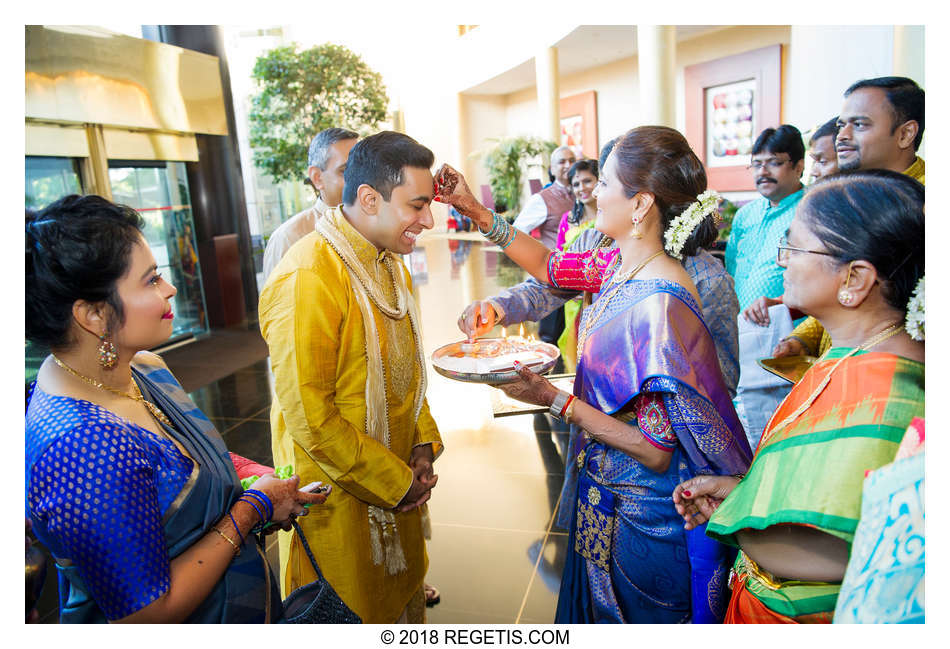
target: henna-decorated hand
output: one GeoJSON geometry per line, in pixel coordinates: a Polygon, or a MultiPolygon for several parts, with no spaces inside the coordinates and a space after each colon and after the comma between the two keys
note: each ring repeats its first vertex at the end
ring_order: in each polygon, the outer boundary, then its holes
{"type": "Polygon", "coordinates": [[[493,218],[492,212],[486,208],[475,198],[461,173],[456,170],[448,164],[443,164],[434,177],[434,200],[452,205],[459,213],[471,219],[483,230],[487,230],[491,227],[493,218]]]}
{"type": "Polygon", "coordinates": [[[517,400],[536,405],[550,406],[559,390],[547,379],[533,372],[525,365],[515,360],[514,365],[521,381],[501,385],[497,386],[510,397],[517,400]]]}

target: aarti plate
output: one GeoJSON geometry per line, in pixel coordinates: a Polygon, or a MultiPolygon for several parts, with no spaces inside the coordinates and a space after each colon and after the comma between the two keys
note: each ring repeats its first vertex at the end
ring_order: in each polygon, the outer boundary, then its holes
{"type": "MultiPolygon", "coordinates": [[[[435,350],[431,357],[434,369],[440,374],[448,378],[462,382],[479,383],[493,385],[500,385],[514,382],[519,380],[519,375],[514,369],[481,373],[472,373],[462,372],[440,367],[439,359],[461,353],[462,351],[461,345],[467,341],[460,341],[445,345],[435,350]]],[[[528,365],[529,369],[538,374],[546,374],[552,370],[560,356],[560,350],[555,346],[541,341],[533,343],[534,349],[545,358],[542,362],[528,365]]],[[[476,342],[483,342],[501,340],[497,338],[481,338],[476,342]]]]}

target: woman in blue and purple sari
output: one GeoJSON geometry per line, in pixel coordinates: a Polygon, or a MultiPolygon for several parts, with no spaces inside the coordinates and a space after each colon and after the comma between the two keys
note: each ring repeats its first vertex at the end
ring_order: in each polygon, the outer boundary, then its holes
{"type": "Polygon", "coordinates": [[[600,293],[579,324],[577,377],[572,395],[558,390],[545,379],[521,367],[521,381],[503,389],[514,398],[549,407],[552,414],[572,423],[572,453],[561,501],[573,507],[558,517],[570,525],[569,547],[555,621],[562,623],[611,622],[646,623],[721,622],[728,599],[725,584],[734,552],[706,537],[701,529],[685,532],[670,498],[682,476],[744,473],[752,455],[728,393],[696,289],[678,259],[714,242],[716,198],[707,194],[704,168],[680,132],[661,126],[633,128],[619,140],[606,162],[595,192],[598,203],[596,228],[617,241],[619,252],[599,249],[582,253],[553,253],[538,242],[507,227],[505,222],[473,201],[463,179],[450,167],[437,174],[437,196],[473,218],[485,234],[534,277],[556,286],[600,293]]]}

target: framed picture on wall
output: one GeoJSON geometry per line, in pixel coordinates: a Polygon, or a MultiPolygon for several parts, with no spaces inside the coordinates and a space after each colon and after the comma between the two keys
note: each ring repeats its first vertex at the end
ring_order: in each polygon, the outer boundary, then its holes
{"type": "Polygon", "coordinates": [[[586,157],[596,159],[599,153],[598,142],[596,92],[593,90],[560,99],[560,140],[558,144],[570,146],[578,158],[586,157]]]}
{"type": "Polygon", "coordinates": [[[740,54],[686,67],[684,71],[686,110],[686,136],[691,146],[706,166],[709,187],[721,191],[754,190],[753,178],[748,168],[752,145],[760,132],[765,128],[779,126],[781,117],[781,45],[774,45],[740,54]]]}

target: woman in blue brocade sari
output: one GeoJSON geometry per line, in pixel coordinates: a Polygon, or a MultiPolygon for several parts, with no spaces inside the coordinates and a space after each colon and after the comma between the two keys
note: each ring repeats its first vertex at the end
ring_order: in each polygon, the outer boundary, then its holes
{"type": "Polygon", "coordinates": [[[601,249],[580,253],[553,253],[529,237],[511,230],[501,219],[476,203],[462,177],[449,167],[438,173],[438,197],[472,217],[485,234],[534,277],[558,287],[600,292],[596,301],[584,311],[578,334],[579,361],[573,396],[559,391],[545,379],[521,367],[521,382],[502,388],[519,400],[543,405],[577,429],[565,484],[573,510],[559,515],[570,524],[569,549],[555,621],[567,623],[599,622],[696,623],[721,621],[727,604],[726,580],[734,552],[694,531],[685,532],[670,498],[682,475],[744,473],[752,455],[729,396],[695,287],[677,259],[714,242],[716,197],[705,196],[706,178],[703,166],[680,133],[666,127],[641,127],[624,134],[608,157],[595,193],[599,205],[595,227],[616,240],[621,254],[601,249]]]}
{"type": "Polygon", "coordinates": [[[26,338],[52,348],[26,398],[26,508],[35,533],[52,554],[59,572],[60,622],[266,622],[280,615],[279,590],[251,528],[268,521],[287,527],[293,516],[305,513],[304,504],[324,502],[326,496],[298,491],[298,477],[280,481],[266,468],[229,454],[219,433],[194,404],[158,356],[142,350],[161,344],[172,332],[171,300],[177,291],[159,276],[154,258],[140,231],[142,223],[138,213],[95,196],[67,196],[39,212],[26,215],[26,338]],[[242,490],[236,465],[249,474],[263,474],[249,491],[242,490]]]}

